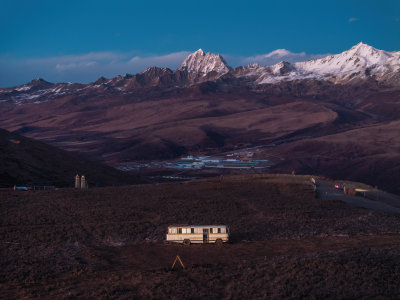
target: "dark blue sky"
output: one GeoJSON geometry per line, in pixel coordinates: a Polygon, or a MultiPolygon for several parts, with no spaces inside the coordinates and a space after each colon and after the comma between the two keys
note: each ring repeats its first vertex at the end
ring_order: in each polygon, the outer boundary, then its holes
{"type": "Polygon", "coordinates": [[[232,66],[242,58],[271,52],[276,49],[284,48],[296,53],[303,52],[310,54],[339,53],[362,41],[376,48],[391,51],[400,50],[400,0],[364,1],[210,1],[81,1],[39,1],[1,0],[0,5],[0,86],[20,84],[35,77],[43,77],[50,81],[91,81],[102,75],[111,76],[126,72],[135,73],[148,65],[156,62],[169,67],[176,67],[179,60],[191,51],[201,48],[207,51],[222,53],[232,60],[232,66]]]}

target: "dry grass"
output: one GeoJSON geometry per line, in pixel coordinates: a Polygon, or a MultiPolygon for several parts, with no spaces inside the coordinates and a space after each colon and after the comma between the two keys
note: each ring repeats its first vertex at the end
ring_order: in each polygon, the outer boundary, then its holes
{"type": "Polygon", "coordinates": [[[0,231],[2,266],[0,273],[1,298],[129,298],[284,298],[341,298],[395,296],[400,287],[397,279],[400,274],[399,263],[400,217],[348,206],[339,201],[322,201],[315,198],[311,188],[303,178],[266,175],[224,177],[222,181],[215,179],[181,183],[95,189],[84,192],[65,190],[50,192],[18,193],[14,192],[0,193],[0,231]],[[163,244],[166,227],[172,223],[187,223],[191,224],[222,223],[231,227],[233,243],[220,248],[213,245],[193,245],[189,247],[163,244]],[[178,253],[183,259],[187,269],[172,271],[168,268],[178,253]]]}

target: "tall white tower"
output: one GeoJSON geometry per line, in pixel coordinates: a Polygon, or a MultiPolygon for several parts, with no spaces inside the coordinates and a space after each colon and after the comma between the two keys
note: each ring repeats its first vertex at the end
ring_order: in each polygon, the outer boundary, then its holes
{"type": "Polygon", "coordinates": [[[87,187],[87,185],[86,180],[84,175],[82,175],[81,178],[81,189],[86,189],[87,187]]]}
{"type": "Polygon", "coordinates": [[[75,177],[75,188],[77,189],[81,188],[80,176],[77,174],[75,177]]]}

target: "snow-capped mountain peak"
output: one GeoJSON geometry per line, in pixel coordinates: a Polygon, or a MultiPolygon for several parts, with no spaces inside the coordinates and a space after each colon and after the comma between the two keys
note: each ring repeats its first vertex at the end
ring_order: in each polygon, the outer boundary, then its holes
{"type": "Polygon", "coordinates": [[[195,72],[200,74],[205,75],[213,71],[222,75],[228,72],[230,68],[226,62],[220,54],[206,53],[201,49],[200,49],[189,55],[178,69],[179,70],[186,70],[190,72],[195,72]]]}
{"type": "Polygon", "coordinates": [[[32,86],[44,84],[50,84],[52,83],[48,82],[45,80],[41,78],[36,78],[32,80],[27,84],[31,86],[32,86]]]}
{"type": "Polygon", "coordinates": [[[365,51],[365,50],[369,51],[373,50],[374,51],[381,51],[369,45],[362,42],[359,42],[359,43],[350,48],[348,51],[352,51],[354,52],[361,51],[365,51]]]}
{"type": "MultiPolygon", "coordinates": [[[[374,48],[364,43],[360,42],[348,50],[335,55],[330,55],[317,59],[293,63],[281,62],[270,67],[247,68],[247,76],[253,77],[258,74],[257,82],[261,84],[312,78],[320,80],[328,80],[337,83],[345,83],[354,80],[362,80],[371,77],[379,81],[384,80],[389,80],[396,83],[400,75],[400,51],[396,52],[390,52],[374,48]]],[[[277,55],[286,53],[280,49],[276,50],[277,55]]],[[[275,53],[274,51],[269,54],[275,53]]]]}
{"type": "Polygon", "coordinates": [[[349,50],[342,53],[344,54],[345,53],[349,55],[355,55],[358,57],[362,57],[368,65],[371,65],[384,62],[387,58],[391,57],[389,53],[383,50],[379,50],[374,48],[374,47],[368,45],[361,42],[353,47],[349,50]]]}
{"type": "MultiPolygon", "coordinates": [[[[345,81],[351,78],[356,74],[363,78],[370,75],[378,75],[389,70],[390,69],[393,61],[389,58],[399,59],[399,52],[388,52],[383,50],[379,50],[361,42],[348,50],[336,55],[330,55],[319,59],[295,63],[293,64],[298,72],[312,73],[317,76],[328,77],[332,77],[334,81],[345,81]]],[[[394,63],[398,65],[399,62],[394,63]]]]}
{"type": "Polygon", "coordinates": [[[205,54],[205,53],[201,48],[199,49],[192,54],[198,54],[204,56],[205,54]]]}
{"type": "Polygon", "coordinates": [[[278,63],[272,66],[271,65],[271,70],[273,74],[280,75],[286,74],[293,70],[292,64],[288,62],[284,61],[282,61],[278,63]]]}

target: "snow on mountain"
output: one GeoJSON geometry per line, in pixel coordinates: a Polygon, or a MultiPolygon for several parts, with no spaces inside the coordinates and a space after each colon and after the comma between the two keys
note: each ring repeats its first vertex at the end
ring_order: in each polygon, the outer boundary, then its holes
{"type": "MultiPolygon", "coordinates": [[[[335,55],[331,55],[318,59],[293,63],[281,62],[275,65],[268,67],[262,67],[256,72],[260,75],[256,81],[261,84],[268,83],[273,83],[278,81],[314,78],[322,80],[329,80],[336,83],[343,83],[357,79],[364,79],[368,77],[373,77],[378,80],[384,80],[396,75],[400,72],[400,51],[396,52],[390,52],[376,49],[364,43],[359,43],[350,49],[339,54],[335,55]]],[[[250,72],[254,75],[254,69],[250,72]]]]}
{"type": "MultiPolygon", "coordinates": [[[[151,67],[142,72],[135,75],[116,76],[110,79],[101,77],[94,82],[87,84],[58,83],[54,84],[39,78],[33,80],[27,84],[9,88],[0,88],[0,102],[8,102],[17,104],[28,103],[39,103],[70,95],[78,95],[82,97],[107,93],[130,93],[139,88],[162,87],[185,87],[207,81],[215,81],[222,76],[228,73],[225,80],[225,84],[231,82],[235,85],[234,77],[243,79],[250,84],[272,84],[287,81],[310,79],[324,80],[342,84],[356,82],[370,78],[394,86],[400,86],[400,51],[392,52],[376,49],[363,43],[359,43],[350,49],[338,54],[301,62],[292,62],[282,61],[274,65],[264,66],[257,64],[251,64],[233,69],[229,67],[220,54],[206,53],[201,49],[189,55],[178,69],[173,71],[167,68],[151,67]]],[[[294,53],[284,49],[279,49],[263,56],[267,58],[273,58],[285,59],[294,53]]]]}
{"type": "Polygon", "coordinates": [[[16,91],[26,91],[32,88],[31,86],[23,85],[24,86],[20,86],[14,89],[16,91]]]}
{"type": "Polygon", "coordinates": [[[186,70],[190,72],[200,73],[205,75],[213,71],[219,74],[224,74],[228,72],[230,68],[220,54],[206,53],[201,49],[200,49],[195,52],[189,55],[178,69],[179,70],[186,70]]]}
{"type": "Polygon", "coordinates": [[[395,57],[399,58],[399,53],[397,52],[392,53],[376,49],[368,45],[360,43],[350,49],[339,54],[328,56],[323,58],[305,62],[299,62],[294,64],[295,68],[304,72],[310,72],[324,76],[337,76],[341,78],[344,78],[354,73],[360,73],[360,75],[369,75],[364,73],[368,68],[372,71],[371,75],[376,73],[381,76],[384,69],[381,68],[381,72],[374,72],[374,69],[385,65],[388,59],[395,57]]]}
{"type": "Polygon", "coordinates": [[[16,104],[34,103],[35,104],[44,102],[67,95],[74,94],[82,90],[85,85],[83,84],[61,83],[54,84],[46,81],[40,78],[37,78],[24,85],[8,88],[0,88],[0,102],[8,102],[16,104]]]}

